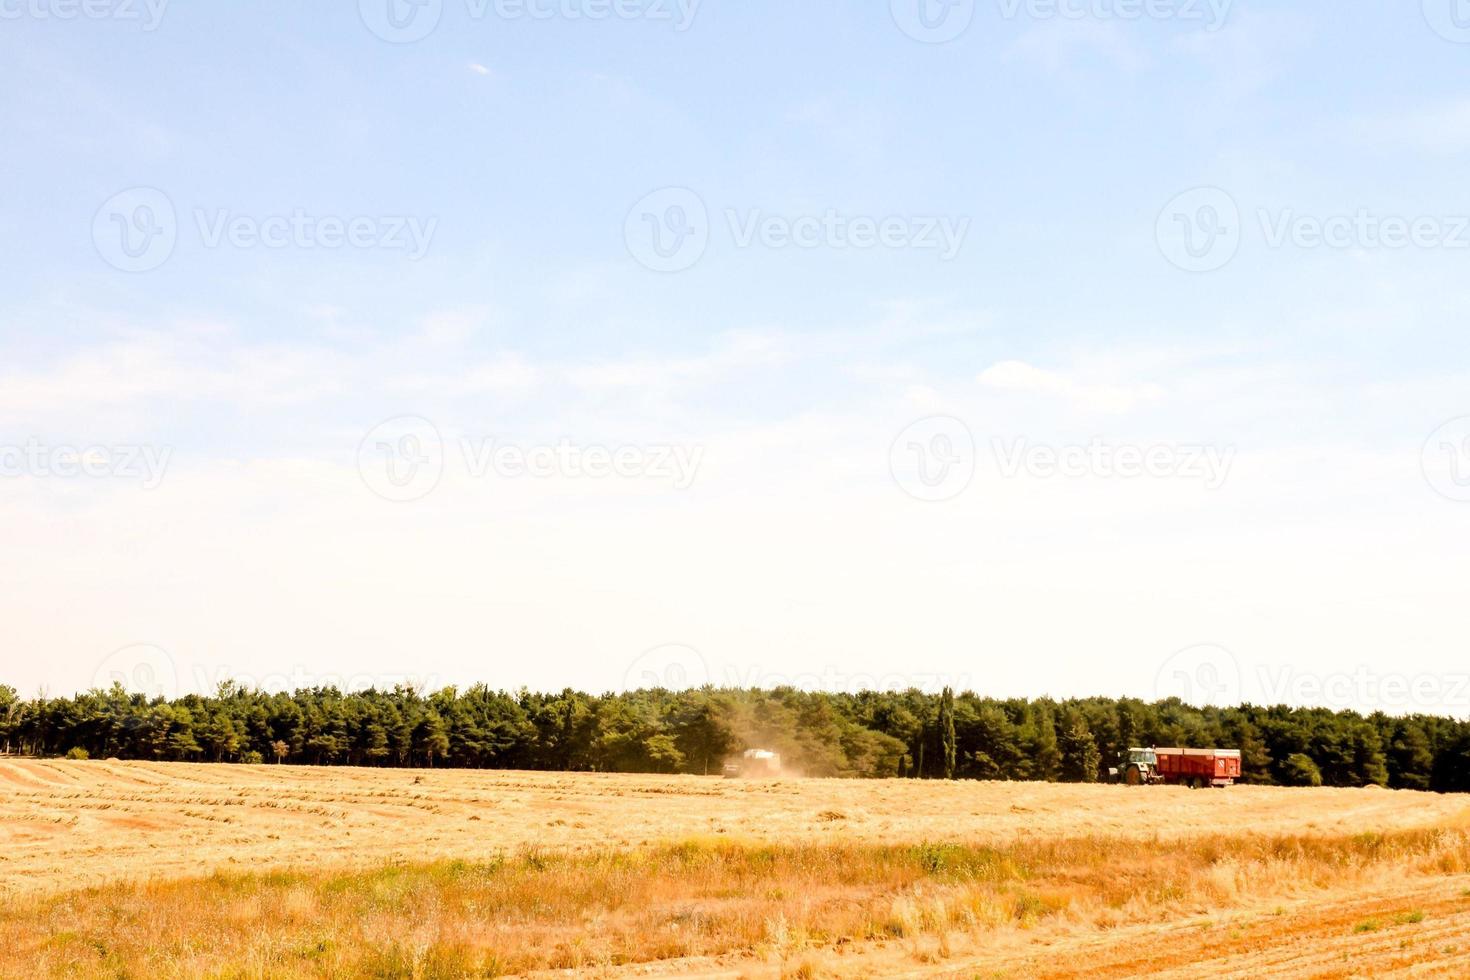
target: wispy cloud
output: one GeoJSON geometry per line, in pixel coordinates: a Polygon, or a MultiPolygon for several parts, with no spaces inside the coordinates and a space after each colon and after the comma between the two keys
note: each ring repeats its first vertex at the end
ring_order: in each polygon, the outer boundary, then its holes
{"type": "Polygon", "coordinates": [[[1009,360],[999,362],[984,369],[978,376],[979,383],[989,388],[1007,391],[1032,393],[1056,397],[1085,410],[1115,413],[1124,413],[1162,398],[1165,390],[1156,384],[1146,382],[1127,384],[1105,383],[1086,381],[1065,373],[1039,368],[1022,361],[1009,360]]]}
{"type": "Polygon", "coordinates": [[[1146,50],[1117,24],[1094,21],[1055,19],[1038,23],[1012,42],[1005,54],[1007,60],[1032,64],[1053,75],[1065,74],[1082,67],[1089,60],[1099,61],[1115,68],[1131,72],[1139,71],[1151,64],[1146,50]]]}
{"type": "Polygon", "coordinates": [[[1470,149],[1470,96],[1437,102],[1391,115],[1375,115],[1355,120],[1350,128],[1359,141],[1380,145],[1387,144],[1435,153],[1461,153],[1470,149]]]}

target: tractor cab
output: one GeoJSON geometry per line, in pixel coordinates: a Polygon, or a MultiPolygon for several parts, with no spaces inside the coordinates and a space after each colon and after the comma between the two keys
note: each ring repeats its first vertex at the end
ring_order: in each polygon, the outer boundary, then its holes
{"type": "Polygon", "coordinates": [[[1151,748],[1133,747],[1123,753],[1118,767],[1110,768],[1109,773],[1114,780],[1132,785],[1144,784],[1159,781],[1157,752],[1151,748]]]}

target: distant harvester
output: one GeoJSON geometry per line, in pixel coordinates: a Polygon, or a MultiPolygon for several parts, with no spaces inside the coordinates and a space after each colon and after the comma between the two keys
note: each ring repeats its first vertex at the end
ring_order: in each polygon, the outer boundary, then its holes
{"type": "Polygon", "coordinates": [[[762,749],[746,749],[740,757],[730,759],[724,764],[723,772],[724,778],[777,776],[781,774],[781,757],[777,753],[762,749]]]}

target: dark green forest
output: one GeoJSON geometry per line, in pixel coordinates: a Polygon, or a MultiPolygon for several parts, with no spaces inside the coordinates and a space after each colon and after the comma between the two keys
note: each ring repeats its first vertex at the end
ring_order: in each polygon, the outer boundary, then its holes
{"type": "Polygon", "coordinates": [[[149,699],[116,686],[71,697],[21,699],[13,688],[0,686],[0,751],[31,755],[153,760],[709,774],[719,772],[726,757],[750,746],[777,750],[790,770],[809,776],[1091,781],[1106,778],[1107,769],[1130,744],[1237,748],[1242,750],[1245,782],[1280,785],[1379,786],[1442,791],[1470,791],[1470,723],[1428,715],[1396,716],[1278,706],[1194,707],[1174,699],[1150,703],[1135,699],[995,699],[968,693],[885,692],[825,693],[791,689],[646,690],[602,695],[495,691],[483,685],[424,694],[408,688],[347,693],[330,688],[268,694],[225,683],[214,696],[149,699]]]}

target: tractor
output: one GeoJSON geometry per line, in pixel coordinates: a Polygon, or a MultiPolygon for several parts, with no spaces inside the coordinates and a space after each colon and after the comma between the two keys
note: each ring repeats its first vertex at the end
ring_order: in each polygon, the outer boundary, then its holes
{"type": "Polygon", "coordinates": [[[1156,752],[1151,748],[1134,747],[1129,749],[1119,760],[1120,765],[1109,769],[1110,780],[1131,785],[1143,785],[1162,782],[1163,778],[1158,771],[1158,761],[1156,752]]]}
{"type": "Polygon", "coordinates": [[[1145,785],[1163,783],[1188,786],[1194,788],[1231,786],[1242,775],[1241,752],[1237,749],[1195,748],[1148,748],[1132,747],[1120,758],[1120,765],[1109,769],[1110,780],[1131,785],[1145,785]]]}

